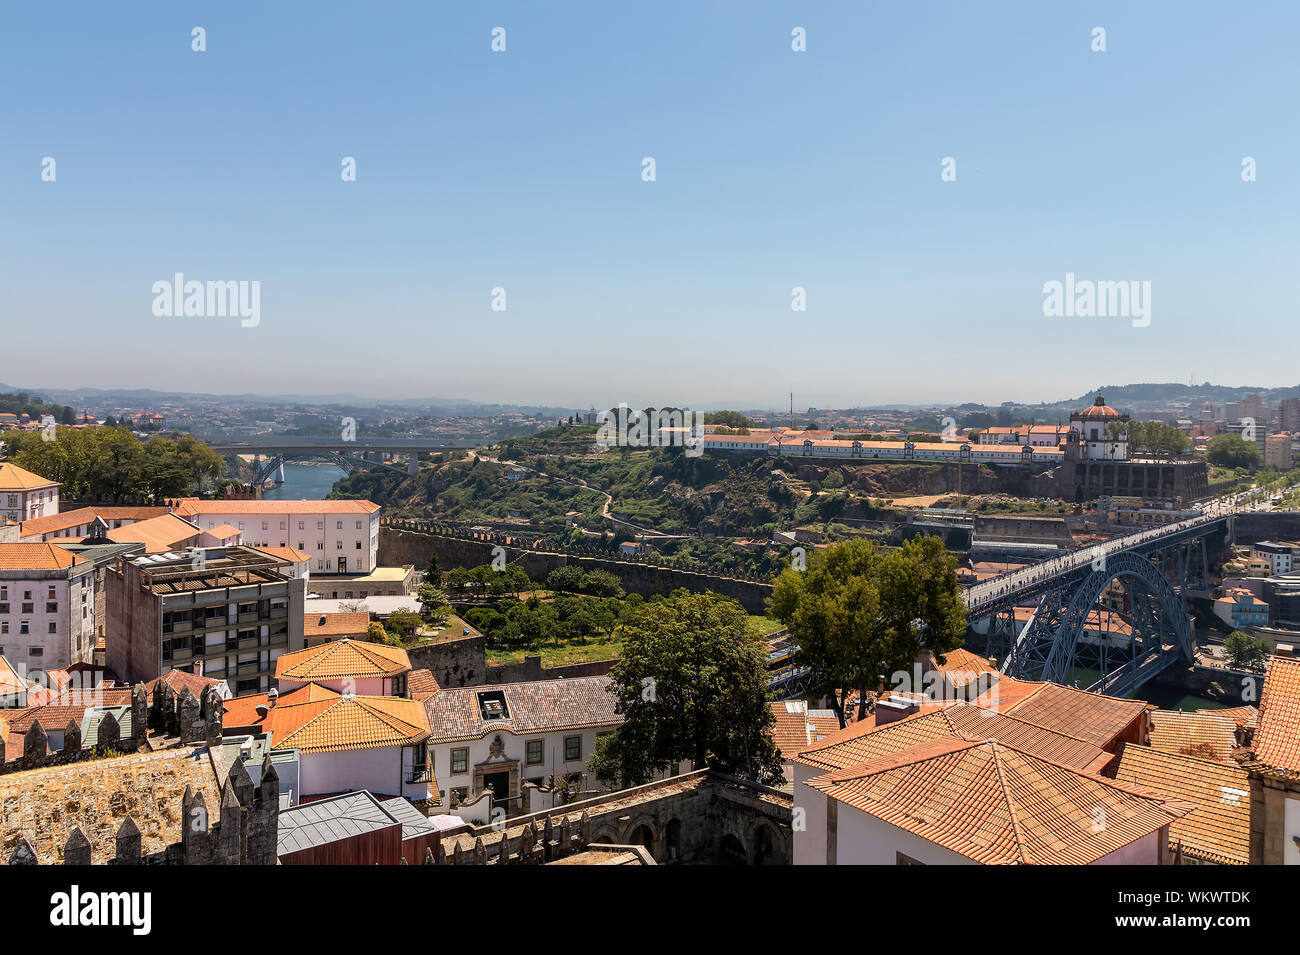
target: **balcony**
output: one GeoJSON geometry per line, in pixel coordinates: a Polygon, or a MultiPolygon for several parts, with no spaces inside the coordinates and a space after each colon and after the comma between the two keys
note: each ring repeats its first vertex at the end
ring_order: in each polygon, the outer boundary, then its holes
{"type": "Polygon", "coordinates": [[[433,773],[427,764],[422,767],[414,767],[408,771],[405,780],[405,784],[415,784],[433,781],[433,773]]]}

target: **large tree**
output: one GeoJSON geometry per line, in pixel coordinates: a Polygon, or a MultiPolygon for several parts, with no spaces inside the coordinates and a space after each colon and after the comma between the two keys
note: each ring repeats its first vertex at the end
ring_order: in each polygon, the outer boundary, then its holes
{"type": "Polygon", "coordinates": [[[1227,432],[1210,438],[1206,446],[1207,457],[1210,463],[1223,467],[1232,468],[1245,467],[1250,468],[1257,467],[1261,462],[1261,456],[1258,445],[1252,441],[1246,441],[1238,434],[1227,432]]]}
{"type": "Polygon", "coordinates": [[[956,560],[937,537],[922,535],[891,551],[880,550],[867,540],[854,540],[836,544],[813,556],[806,570],[786,569],[776,581],[768,613],[786,625],[799,648],[795,663],[812,669],[819,689],[828,695],[842,726],[846,724],[845,706],[851,694],[858,694],[858,718],[866,714],[867,697],[894,671],[910,672],[920,651],[929,649],[941,662],[945,653],[962,645],[967,623],[956,575],[956,560]]]}
{"type": "Polygon", "coordinates": [[[642,604],[624,623],[625,653],[610,673],[617,711],[625,720],[615,732],[599,738],[587,768],[608,784],[635,785],[646,783],[674,763],[692,762],[696,768],[710,767],[767,783],[781,780],[780,762],[771,733],[775,720],[768,706],[767,653],[763,640],[748,633],[746,612],[736,603],[713,593],[693,594],[678,590],[665,600],[642,604]]]}

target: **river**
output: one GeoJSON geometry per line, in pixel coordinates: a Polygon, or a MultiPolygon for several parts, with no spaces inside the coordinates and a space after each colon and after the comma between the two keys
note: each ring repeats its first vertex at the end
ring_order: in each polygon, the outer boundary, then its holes
{"type": "Polygon", "coordinates": [[[324,499],[332,489],[334,483],[346,475],[344,471],[332,465],[312,465],[288,463],[284,465],[285,484],[265,490],[262,497],[269,500],[290,499],[315,500],[324,499]]]}

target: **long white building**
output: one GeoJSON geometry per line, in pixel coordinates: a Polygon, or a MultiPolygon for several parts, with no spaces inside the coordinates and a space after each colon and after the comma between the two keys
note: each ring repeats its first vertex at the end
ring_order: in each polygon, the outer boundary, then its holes
{"type": "Polygon", "coordinates": [[[311,574],[341,574],[370,573],[377,565],[380,506],[369,501],[357,500],[206,500],[186,498],[176,502],[173,512],[207,531],[227,524],[239,531],[243,545],[261,548],[293,548],[311,555],[311,574]]]}

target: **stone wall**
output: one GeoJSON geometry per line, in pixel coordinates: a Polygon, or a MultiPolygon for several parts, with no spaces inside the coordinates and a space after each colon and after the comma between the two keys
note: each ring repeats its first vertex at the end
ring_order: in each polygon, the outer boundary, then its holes
{"type": "Polygon", "coordinates": [[[498,684],[597,676],[602,676],[608,673],[619,660],[613,659],[553,667],[543,667],[540,656],[526,656],[522,663],[490,666],[487,671],[487,684],[498,684]]]}
{"type": "Polygon", "coordinates": [[[669,593],[679,587],[696,592],[712,591],[737,600],[748,613],[763,613],[765,599],[771,594],[771,583],[705,574],[644,562],[531,550],[520,546],[502,543],[505,539],[497,536],[472,539],[431,531],[413,531],[393,525],[384,525],[380,527],[379,562],[384,565],[412,563],[419,567],[426,566],[430,553],[436,553],[440,568],[470,567],[491,563],[495,546],[505,546],[508,560],[521,566],[533,580],[544,581],[551,571],[564,566],[576,566],[584,570],[604,570],[616,575],[626,591],[644,596],[669,593]]]}
{"type": "Polygon", "coordinates": [[[1300,540],[1300,512],[1249,512],[1235,515],[1232,519],[1234,542],[1239,545],[1248,546],[1264,540],[1282,540],[1289,541],[1300,540]]]}
{"type": "Polygon", "coordinates": [[[457,687],[481,685],[488,679],[485,661],[485,637],[479,633],[469,636],[446,640],[433,644],[418,646],[407,651],[413,669],[429,669],[440,687],[457,687]]]}

